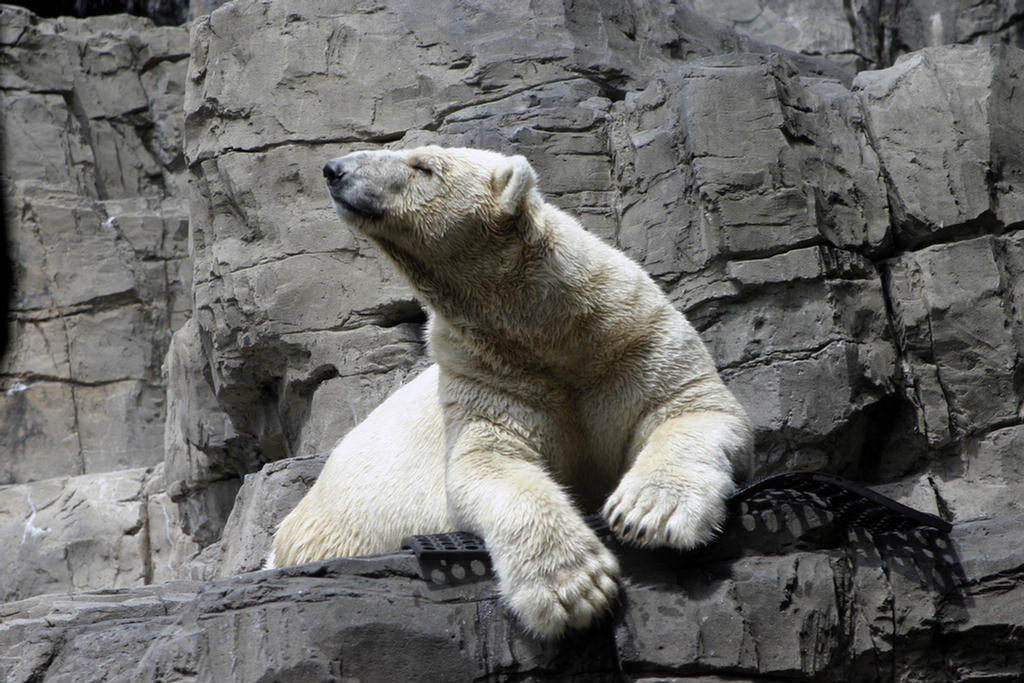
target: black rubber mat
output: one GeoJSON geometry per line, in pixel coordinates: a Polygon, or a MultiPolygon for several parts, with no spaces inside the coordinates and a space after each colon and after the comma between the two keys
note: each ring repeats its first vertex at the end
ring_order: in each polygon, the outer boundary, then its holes
{"type": "MultiPolygon", "coordinates": [[[[744,484],[730,497],[729,504],[735,513],[741,508],[748,510],[765,509],[784,504],[809,504],[829,512],[834,523],[843,527],[864,529],[874,534],[930,529],[944,534],[949,532],[953,525],[939,517],[910,508],[859,484],[836,476],[818,472],[790,472],[771,476],[744,484]]],[[[485,545],[479,537],[465,532],[412,536],[403,540],[402,548],[414,552],[421,563],[444,566],[475,561],[490,562],[485,545]]],[[[610,534],[607,524],[598,514],[585,518],[589,526],[602,537],[610,534]]]]}
{"type": "Polygon", "coordinates": [[[844,527],[865,529],[875,534],[910,531],[923,528],[930,528],[946,534],[953,528],[950,523],[934,515],[911,508],[852,481],[833,475],[817,472],[790,472],[771,476],[751,482],[738,489],[729,502],[734,508],[742,504],[759,508],[785,503],[801,503],[810,504],[832,513],[833,522],[844,527]]]}
{"type": "Polygon", "coordinates": [[[415,535],[403,539],[402,550],[412,550],[420,561],[450,560],[454,562],[462,562],[476,560],[489,559],[484,543],[478,536],[465,532],[452,532],[430,535],[415,535]]]}

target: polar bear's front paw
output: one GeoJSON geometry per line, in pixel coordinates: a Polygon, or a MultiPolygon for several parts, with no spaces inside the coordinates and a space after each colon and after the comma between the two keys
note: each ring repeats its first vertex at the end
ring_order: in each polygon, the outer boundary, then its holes
{"type": "Polygon", "coordinates": [[[721,481],[705,481],[703,486],[689,486],[679,479],[658,481],[651,477],[646,480],[627,474],[606,502],[602,512],[612,531],[623,541],[643,547],[657,547],[666,546],[682,550],[688,550],[709,543],[721,528],[726,518],[726,499],[733,487],[730,476],[717,477],[721,481]]]}
{"type": "Polygon", "coordinates": [[[619,572],[617,558],[595,537],[582,552],[578,551],[566,557],[565,548],[572,545],[571,541],[559,542],[558,558],[540,558],[520,567],[504,582],[503,591],[507,604],[530,632],[545,638],[557,638],[564,634],[567,628],[580,629],[587,627],[611,610],[618,592],[617,579],[619,572]]]}

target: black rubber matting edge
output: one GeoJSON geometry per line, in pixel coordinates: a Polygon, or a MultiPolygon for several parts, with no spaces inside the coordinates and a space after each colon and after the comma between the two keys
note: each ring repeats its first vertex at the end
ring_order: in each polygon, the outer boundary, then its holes
{"type": "Polygon", "coordinates": [[[456,562],[479,560],[490,560],[482,539],[467,532],[450,532],[430,535],[413,535],[402,540],[402,550],[412,550],[420,561],[431,561],[448,560],[456,562]]]}
{"type": "MultiPolygon", "coordinates": [[[[834,523],[849,528],[864,528],[876,534],[909,531],[928,527],[942,533],[948,533],[952,527],[950,523],[936,516],[904,505],[855,482],[837,476],[819,472],[790,472],[769,476],[743,485],[729,498],[729,504],[734,510],[742,504],[758,507],[770,507],[787,503],[811,504],[832,513],[834,523]]],[[[402,540],[402,549],[412,551],[421,562],[467,562],[476,560],[490,562],[485,545],[479,537],[465,531],[439,534],[410,536],[402,540]]],[[[610,533],[606,522],[598,515],[591,515],[585,518],[589,526],[602,536],[610,533]]]]}

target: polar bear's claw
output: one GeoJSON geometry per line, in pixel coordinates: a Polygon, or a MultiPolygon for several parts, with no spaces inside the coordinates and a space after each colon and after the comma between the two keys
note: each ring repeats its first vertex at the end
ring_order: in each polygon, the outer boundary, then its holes
{"type": "Polygon", "coordinates": [[[726,514],[725,495],[718,496],[652,481],[642,484],[627,475],[606,503],[603,513],[615,535],[624,542],[643,547],[670,547],[686,551],[711,541],[724,522],[726,514]]]}
{"type": "Polygon", "coordinates": [[[584,629],[612,610],[618,595],[618,564],[613,554],[602,545],[596,553],[578,558],[576,563],[535,577],[522,576],[503,589],[508,604],[529,631],[542,638],[559,638],[569,629],[584,629]]]}

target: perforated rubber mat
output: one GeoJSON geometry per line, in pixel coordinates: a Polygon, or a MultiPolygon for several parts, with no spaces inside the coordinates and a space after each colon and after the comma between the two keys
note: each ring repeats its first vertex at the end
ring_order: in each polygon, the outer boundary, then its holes
{"type": "Polygon", "coordinates": [[[415,535],[403,539],[402,550],[412,550],[420,561],[450,560],[460,562],[489,559],[484,543],[478,536],[465,532],[452,532],[430,535],[415,535]]]}
{"type": "MultiPolygon", "coordinates": [[[[769,509],[782,504],[808,504],[829,512],[834,523],[846,528],[861,528],[876,534],[930,529],[943,534],[948,533],[953,526],[939,517],[913,509],[856,483],[837,476],[816,472],[790,472],[771,476],[742,485],[731,497],[728,503],[735,513],[741,507],[746,511],[769,509]]],[[[477,561],[489,565],[489,559],[484,542],[478,537],[465,531],[439,534],[411,536],[403,540],[402,548],[413,552],[422,563],[442,567],[477,561]]],[[[585,518],[589,526],[602,536],[610,533],[606,523],[598,514],[585,518]]]]}
{"type": "Polygon", "coordinates": [[[923,528],[929,528],[946,534],[953,528],[950,523],[934,515],[916,510],[884,496],[864,486],[840,477],[818,472],[792,472],[775,475],[748,483],[740,488],[730,499],[730,506],[735,507],[744,504],[749,509],[769,508],[784,503],[796,503],[811,504],[832,514],[834,523],[844,527],[865,529],[876,535],[893,532],[906,532],[923,528]]]}

